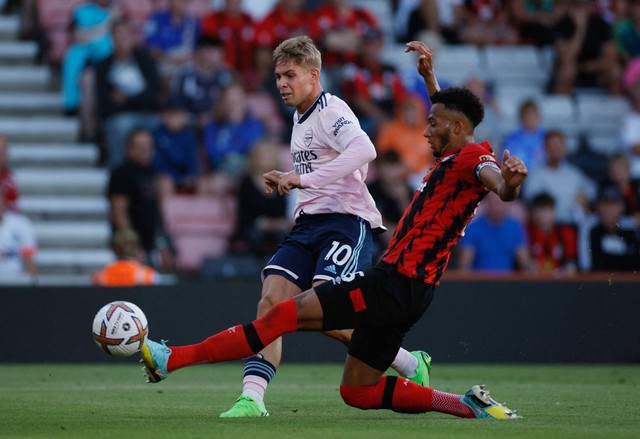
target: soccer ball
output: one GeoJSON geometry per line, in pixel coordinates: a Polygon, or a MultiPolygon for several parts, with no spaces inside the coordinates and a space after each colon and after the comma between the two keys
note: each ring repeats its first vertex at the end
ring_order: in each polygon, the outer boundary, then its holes
{"type": "Polygon", "coordinates": [[[139,352],[148,334],[148,327],[146,317],[140,308],[132,303],[124,301],[115,301],[106,305],[99,310],[94,319],[92,332],[95,343],[105,352],[110,355],[121,357],[129,356],[139,352]]]}

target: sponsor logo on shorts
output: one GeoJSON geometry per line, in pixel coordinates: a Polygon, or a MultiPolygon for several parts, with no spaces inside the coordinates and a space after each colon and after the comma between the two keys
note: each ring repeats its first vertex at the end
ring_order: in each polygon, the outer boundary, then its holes
{"type": "Polygon", "coordinates": [[[336,266],[332,264],[324,268],[324,272],[325,271],[329,272],[335,275],[336,274],[337,274],[336,270],[336,266]]]}

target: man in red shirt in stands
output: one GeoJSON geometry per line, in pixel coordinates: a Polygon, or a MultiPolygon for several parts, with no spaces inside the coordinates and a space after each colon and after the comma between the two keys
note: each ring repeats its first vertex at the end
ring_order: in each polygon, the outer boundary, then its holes
{"type": "Polygon", "coordinates": [[[205,35],[222,39],[225,47],[225,53],[227,65],[232,66],[242,74],[253,69],[253,57],[257,27],[255,22],[251,16],[242,10],[242,0],[225,0],[223,9],[219,11],[214,11],[207,15],[202,19],[201,28],[202,34],[205,35]]]}
{"type": "Polygon", "coordinates": [[[19,197],[19,193],[11,170],[9,166],[8,159],[9,140],[5,134],[0,134],[0,191],[2,191],[4,202],[4,206],[6,210],[17,212],[18,208],[17,202],[19,197]]]}
{"type": "MultiPolygon", "coordinates": [[[[234,326],[197,344],[185,346],[172,346],[147,340],[140,351],[150,383],[166,379],[171,372],[187,366],[244,358],[258,352],[281,335],[297,331],[319,331],[354,328],[339,392],[347,405],[363,409],[386,409],[408,413],[435,411],[465,418],[513,419],[518,417],[514,412],[491,398],[483,386],[474,386],[464,395],[452,394],[421,386],[404,378],[384,375],[401,345],[404,336],[430,305],[435,289],[448,263],[451,252],[483,197],[493,190],[504,202],[516,199],[528,171],[521,160],[505,151],[501,166],[497,163],[489,145],[474,143],[473,130],[482,121],[484,110],[481,100],[465,88],[440,89],[433,71],[430,51],[423,42],[408,42],[406,51],[419,51],[418,70],[425,80],[432,104],[425,132],[437,161],[427,174],[403,215],[380,263],[372,267],[324,283],[276,305],[265,315],[249,324],[234,326]]],[[[278,186],[279,193],[288,193],[294,186],[292,180],[281,180],[278,186]]]]}

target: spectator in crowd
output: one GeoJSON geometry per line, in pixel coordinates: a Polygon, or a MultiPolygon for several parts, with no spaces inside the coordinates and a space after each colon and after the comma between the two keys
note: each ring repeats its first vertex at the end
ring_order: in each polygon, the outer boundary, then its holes
{"type": "Polygon", "coordinates": [[[534,172],[537,167],[543,164],[545,160],[544,153],[544,144],[545,130],[541,125],[542,119],[538,103],[532,99],[526,99],[520,105],[518,114],[519,126],[513,131],[507,135],[502,145],[502,150],[509,150],[512,154],[517,156],[525,162],[530,173],[534,172]]]}
{"type": "Polygon", "coordinates": [[[480,46],[504,44],[516,44],[519,38],[516,30],[509,19],[509,12],[506,6],[506,0],[466,0],[460,27],[460,38],[463,43],[480,46]]]}
{"type": "Polygon", "coordinates": [[[406,93],[402,78],[393,66],[383,63],[381,59],[381,53],[384,47],[384,37],[381,31],[374,29],[370,29],[362,37],[362,43],[356,63],[345,68],[344,75],[343,93],[358,117],[362,128],[371,138],[375,138],[379,127],[392,118],[395,108],[404,97],[406,93]]]}
{"type": "Polygon", "coordinates": [[[559,17],[559,9],[558,0],[512,0],[509,5],[511,14],[515,25],[518,31],[520,42],[524,44],[533,44],[537,46],[551,46],[554,42],[554,27],[559,17]]]}
{"type": "Polygon", "coordinates": [[[110,263],[92,275],[92,283],[95,285],[109,287],[129,287],[141,285],[151,285],[155,283],[157,275],[154,269],[146,265],[142,262],[144,258],[144,252],[140,244],[140,239],[137,233],[131,229],[123,229],[116,231],[113,235],[111,245],[116,260],[110,263]]]}
{"type": "Polygon", "coordinates": [[[339,89],[342,66],[355,62],[361,47],[364,34],[371,30],[380,30],[376,17],[368,9],[353,5],[350,0],[330,0],[315,10],[315,27],[318,37],[318,43],[322,47],[323,57],[323,75],[324,88],[329,91],[339,89]]]}
{"type": "Polygon", "coordinates": [[[225,62],[224,43],[220,38],[203,35],[198,38],[193,62],[185,65],[176,72],[171,88],[170,99],[175,100],[187,109],[200,125],[204,124],[208,118],[206,113],[210,112],[215,102],[219,101],[222,89],[234,81],[235,73],[225,62]]]}
{"type": "Polygon", "coordinates": [[[398,157],[402,164],[406,167],[405,172],[409,174],[404,176],[413,188],[417,188],[429,167],[433,165],[434,159],[429,142],[424,136],[424,125],[427,115],[424,103],[421,98],[411,95],[407,95],[399,102],[394,118],[381,125],[375,144],[378,151],[384,155],[392,153],[388,160],[379,160],[380,164],[387,164],[396,170],[400,166],[393,167],[393,156],[398,157]]]}
{"type": "Polygon", "coordinates": [[[145,49],[136,49],[129,24],[125,21],[119,21],[113,26],[114,54],[96,65],[97,104],[101,118],[104,123],[103,129],[105,138],[106,149],[110,168],[116,167],[122,160],[124,155],[124,148],[128,134],[133,128],[141,127],[152,129],[157,123],[157,117],[155,113],[158,109],[159,77],[156,65],[153,59],[145,49]]]}
{"type": "Polygon", "coordinates": [[[640,179],[632,179],[629,160],[624,154],[613,154],[608,158],[607,177],[600,184],[600,191],[609,186],[614,186],[618,188],[623,196],[625,208],[624,209],[624,215],[635,218],[637,226],[640,227],[640,179]]]}
{"type": "Polygon", "coordinates": [[[163,233],[161,214],[158,203],[156,184],[156,173],[153,167],[154,147],[152,134],[148,130],[137,129],[130,132],[127,141],[126,156],[122,164],[111,172],[107,193],[110,206],[110,219],[113,231],[132,229],[139,235],[145,257],[143,262],[151,265],[161,270],[167,270],[171,265],[170,249],[163,233]]]}
{"type": "Polygon", "coordinates": [[[622,121],[621,128],[622,149],[629,159],[632,178],[636,179],[640,179],[640,58],[630,62],[625,70],[624,81],[624,85],[631,104],[631,110],[626,113],[622,121]]]}
{"type": "Polygon", "coordinates": [[[554,70],[552,91],[557,94],[572,94],[575,87],[602,87],[612,94],[620,94],[620,84],[621,74],[611,25],[604,20],[595,10],[591,0],[567,0],[565,12],[555,27],[555,33],[556,65],[554,70]]]}
{"type": "Polygon", "coordinates": [[[4,210],[8,211],[17,212],[18,208],[19,191],[9,164],[8,149],[9,151],[9,138],[4,134],[0,133],[0,193],[2,194],[4,210]]]}
{"type": "Polygon", "coordinates": [[[459,240],[458,261],[458,268],[462,271],[486,271],[507,273],[517,270],[530,270],[532,265],[527,243],[524,225],[508,214],[509,206],[493,193],[489,193],[482,202],[483,210],[481,214],[469,223],[464,236],[459,240]]]}
{"type": "Polygon", "coordinates": [[[184,193],[192,193],[196,191],[200,175],[199,156],[197,139],[194,133],[188,126],[188,113],[181,105],[174,101],[169,101],[161,114],[161,123],[153,132],[155,150],[153,166],[158,176],[158,195],[161,202],[169,196],[177,192],[184,193]]]}
{"type": "Polygon", "coordinates": [[[624,66],[634,58],[640,57],[640,0],[627,0],[627,10],[625,16],[616,22],[614,26],[614,35],[619,57],[622,61],[624,66]]]}
{"type": "Polygon", "coordinates": [[[280,148],[275,144],[268,142],[260,142],[248,153],[246,171],[242,176],[239,183],[236,225],[231,247],[234,252],[249,252],[255,255],[266,256],[274,253],[289,232],[293,223],[287,214],[287,198],[276,193],[266,194],[264,188],[264,174],[274,169],[280,169],[280,148]]]}
{"type": "Polygon", "coordinates": [[[110,23],[114,18],[119,16],[120,12],[116,2],[110,10],[108,0],[94,0],[77,6],[73,12],[71,27],[72,35],[72,41],[64,56],[62,66],[62,86],[63,108],[66,115],[78,115],[81,98],[81,88],[79,82],[83,70],[90,64],[96,64],[112,54],[113,46],[110,31],[110,23]]]}
{"type": "Polygon", "coordinates": [[[234,187],[240,174],[244,168],[247,154],[265,134],[265,126],[249,111],[246,93],[242,84],[237,82],[227,85],[223,92],[220,100],[213,108],[213,120],[204,127],[204,143],[208,167],[213,174],[209,180],[208,189],[215,193],[230,190],[234,187]]]}
{"type": "Polygon", "coordinates": [[[558,223],[556,217],[555,200],[548,193],[540,193],[529,202],[529,220],[527,226],[527,233],[530,253],[537,273],[557,276],[571,276],[577,272],[577,235],[576,226],[558,223]]]}
{"type": "Polygon", "coordinates": [[[597,221],[594,227],[590,229],[589,236],[591,263],[589,268],[593,271],[624,271],[636,273],[640,268],[640,240],[637,228],[633,228],[623,216],[625,206],[623,195],[616,186],[609,186],[602,189],[599,193],[595,208],[597,221]]]}
{"type": "Polygon", "coordinates": [[[529,176],[523,188],[524,197],[528,201],[532,200],[536,195],[545,192],[552,196],[556,202],[557,218],[560,223],[574,224],[578,223],[589,209],[589,202],[595,198],[595,185],[581,170],[567,161],[568,153],[563,132],[552,130],[546,133],[544,143],[546,158],[545,163],[537,167],[529,176]]]}
{"type": "Polygon", "coordinates": [[[275,48],[279,43],[289,38],[301,35],[315,36],[313,14],[305,9],[305,0],[279,0],[271,12],[258,24],[257,28],[256,45],[268,48],[269,52],[275,48]]]}
{"type": "Polygon", "coordinates": [[[413,10],[410,12],[406,28],[406,41],[419,40],[419,34],[425,30],[431,31],[441,36],[446,44],[456,44],[460,43],[459,29],[461,20],[464,15],[464,0],[419,0],[413,10]]]}
{"type": "Polygon", "coordinates": [[[257,30],[257,24],[251,16],[243,10],[242,4],[242,0],[224,0],[224,6],[221,10],[212,12],[204,17],[201,24],[201,28],[204,35],[221,38],[224,44],[226,61],[228,66],[233,66],[243,77],[253,69],[253,61],[255,42],[257,30]]]}
{"type": "MultiPolygon", "coordinates": [[[[280,107],[278,109],[281,114],[286,114],[287,119],[291,119],[290,109],[283,103],[273,79],[272,50],[281,42],[289,38],[301,35],[308,35],[315,39],[317,36],[314,28],[315,24],[314,14],[306,8],[304,0],[278,0],[275,6],[262,20],[257,23],[256,32],[256,42],[254,54],[254,68],[243,77],[243,81],[249,92],[266,91],[272,94],[280,107]]],[[[288,135],[291,130],[284,130],[288,135]]]]}
{"type": "Polygon", "coordinates": [[[391,149],[381,154],[376,161],[377,169],[376,178],[367,186],[382,216],[383,223],[387,228],[387,232],[375,235],[374,242],[377,248],[374,252],[379,258],[381,252],[386,248],[406,207],[411,200],[415,190],[409,185],[408,180],[409,167],[395,150],[391,149]]]}
{"type": "Polygon", "coordinates": [[[187,12],[188,0],[168,0],[168,7],[152,14],[144,24],[144,44],[156,61],[159,67],[161,75],[166,78],[170,78],[178,67],[191,59],[194,50],[196,39],[199,33],[199,22],[187,12]]]}
{"type": "Polygon", "coordinates": [[[0,277],[5,276],[18,276],[27,275],[34,276],[37,272],[37,266],[34,257],[37,249],[35,232],[29,218],[22,214],[12,211],[6,209],[5,202],[4,193],[0,191],[0,277]]]}
{"type": "Polygon", "coordinates": [[[428,30],[441,35],[441,29],[439,13],[439,6],[437,0],[420,0],[411,11],[408,17],[406,29],[406,41],[417,41],[419,33],[428,30]]]}

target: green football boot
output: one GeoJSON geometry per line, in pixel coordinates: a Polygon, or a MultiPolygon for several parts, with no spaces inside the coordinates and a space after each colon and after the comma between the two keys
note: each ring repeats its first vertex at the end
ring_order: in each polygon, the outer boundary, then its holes
{"type": "Polygon", "coordinates": [[[241,395],[231,409],[220,414],[219,418],[230,418],[253,417],[265,417],[269,415],[264,403],[259,404],[250,397],[241,395]]]}
{"type": "Polygon", "coordinates": [[[418,366],[416,370],[416,375],[409,377],[405,377],[415,383],[422,386],[426,387],[430,386],[429,385],[431,366],[431,359],[430,355],[423,351],[412,351],[410,354],[417,358],[418,362],[418,366]]]}

